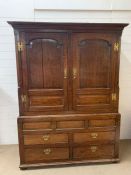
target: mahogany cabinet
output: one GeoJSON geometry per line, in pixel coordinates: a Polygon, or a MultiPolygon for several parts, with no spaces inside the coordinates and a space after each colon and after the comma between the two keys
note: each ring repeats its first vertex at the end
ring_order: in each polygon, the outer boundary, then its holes
{"type": "Polygon", "coordinates": [[[19,110],[18,125],[19,144],[20,156],[20,169],[31,167],[49,166],[58,165],[104,162],[115,162],[119,161],[119,143],[120,115],[118,112],[119,90],[119,67],[120,45],[122,30],[128,24],[101,24],[79,23],[46,23],[24,22],[7,22],[13,26],[15,35],[18,82],[19,110]]]}

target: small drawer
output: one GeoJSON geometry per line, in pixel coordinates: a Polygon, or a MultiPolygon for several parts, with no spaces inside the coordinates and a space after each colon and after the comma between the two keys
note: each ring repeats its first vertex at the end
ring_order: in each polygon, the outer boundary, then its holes
{"type": "Polygon", "coordinates": [[[57,124],[57,129],[77,129],[84,128],[84,121],[58,121],[57,124]]]}
{"type": "Polygon", "coordinates": [[[93,119],[89,121],[89,127],[109,127],[117,125],[115,123],[115,119],[93,119]]]}
{"type": "Polygon", "coordinates": [[[28,123],[24,123],[23,126],[23,130],[37,130],[48,129],[52,129],[52,127],[51,122],[30,122],[28,123]]]}
{"type": "Polygon", "coordinates": [[[32,135],[24,135],[24,144],[26,145],[30,145],[45,144],[51,144],[64,143],[68,143],[68,135],[66,134],[40,134],[38,135],[34,134],[32,135]]]}
{"type": "Polygon", "coordinates": [[[114,145],[91,145],[93,146],[89,146],[75,147],[73,150],[73,158],[76,159],[88,159],[95,158],[99,159],[104,158],[113,158],[114,154],[114,145]]]}
{"type": "Polygon", "coordinates": [[[44,161],[63,160],[61,159],[65,160],[69,159],[69,149],[67,148],[28,148],[30,149],[25,149],[25,163],[29,163],[27,162],[32,163],[30,162],[34,163],[32,162],[38,163],[44,161]]]}
{"type": "Polygon", "coordinates": [[[82,143],[92,141],[105,141],[103,140],[107,141],[105,140],[111,141],[115,139],[115,133],[114,131],[106,132],[97,132],[93,131],[95,132],[80,133],[74,133],[73,140],[74,143],[82,143]]]}

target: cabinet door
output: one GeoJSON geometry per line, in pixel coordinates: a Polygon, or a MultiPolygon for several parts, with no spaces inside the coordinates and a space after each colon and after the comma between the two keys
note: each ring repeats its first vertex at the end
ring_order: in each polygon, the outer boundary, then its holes
{"type": "Polygon", "coordinates": [[[23,88],[22,86],[23,91],[21,95],[25,95],[23,96],[26,97],[26,101],[23,102],[23,109],[25,112],[48,111],[62,111],[68,109],[67,100],[67,44],[67,37],[66,33],[35,33],[23,33],[21,37],[22,41],[24,45],[23,51],[21,53],[22,69],[23,79],[23,88]]]}
{"type": "Polygon", "coordinates": [[[114,50],[114,46],[115,38],[114,36],[110,34],[90,33],[80,33],[82,34],[75,33],[77,34],[73,34],[73,40],[72,44],[73,50],[73,85],[73,106],[74,110],[83,111],[90,112],[88,113],[101,112],[113,112],[117,111],[116,102],[116,97],[114,93],[115,89],[115,71],[116,73],[115,66],[116,54],[114,50]]]}

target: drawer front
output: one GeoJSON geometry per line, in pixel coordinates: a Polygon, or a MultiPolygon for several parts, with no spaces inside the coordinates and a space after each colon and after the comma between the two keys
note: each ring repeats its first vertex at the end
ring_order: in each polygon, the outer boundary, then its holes
{"type": "Polygon", "coordinates": [[[44,144],[51,144],[64,143],[68,143],[68,135],[66,134],[41,134],[37,135],[33,134],[34,135],[24,135],[24,143],[25,145],[29,145],[44,144]]]}
{"type": "Polygon", "coordinates": [[[84,119],[83,121],[58,121],[57,124],[56,128],[59,129],[77,129],[84,128],[85,127],[84,123],[84,119]]]}
{"type": "Polygon", "coordinates": [[[89,127],[109,127],[117,125],[114,123],[116,123],[115,119],[93,119],[89,121],[89,127]]]}
{"type": "Polygon", "coordinates": [[[73,140],[74,143],[82,143],[90,141],[105,141],[103,140],[107,141],[105,140],[111,141],[115,139],[115,133],[114,131],[106,132],[97,132],[93,131],[95,132],[80,133],[74,133],[73,140]]]}
{"type": "Polygon", "coordinates": [[[91,159],[95,158],[99,159],[104,158],[102,159],[107,158],[113,158],[114,154],[114,145],[101,145],[95,146],[97,145],[91,145],[93,146],[89,146],[77,147],[73,149],[73,158],[76,159],[88,159],[93,158],[91,159]]]}
{"type": "Polygon", "coordinates": [[[51,122],[30,122],[28,123],[24,123],[23,126],[23,130],[36,130],[34,129],[38,130],[47,129],[52,129],[52,127],[51,122]]]}
{"type": "Polygon", "coordinates": [[[60,160],[64,160],[69,159],[69,149],[67,148],[28,148],[30,149],[25,149],[25,163],[32,162],[37,162],[35,163],[41,162],[45,160],[46,161],[60,160]]]}

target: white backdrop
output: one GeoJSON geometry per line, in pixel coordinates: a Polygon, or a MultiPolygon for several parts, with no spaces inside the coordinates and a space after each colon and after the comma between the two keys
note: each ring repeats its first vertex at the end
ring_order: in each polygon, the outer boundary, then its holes
{"type": "MultiPolygon", "coordinates": [[[[16,65],[15,58],[15,53],[14,40],[13,29],[8,25],[6,21],[36,21],[69,22],[108,22],[131,23],[131,0],[92,0],[90,3],[89,0],[0,0],[0,144],[10,144],[17,143],[17,126],[16,119],[18,115],[17,87],[16,65]]],[[[121,58],[120,73],[120,101],[119,110],[122,115],[121,130],[121,139],[131,139],[131,24],[123,31],[122,42],[121,58]]]]}

